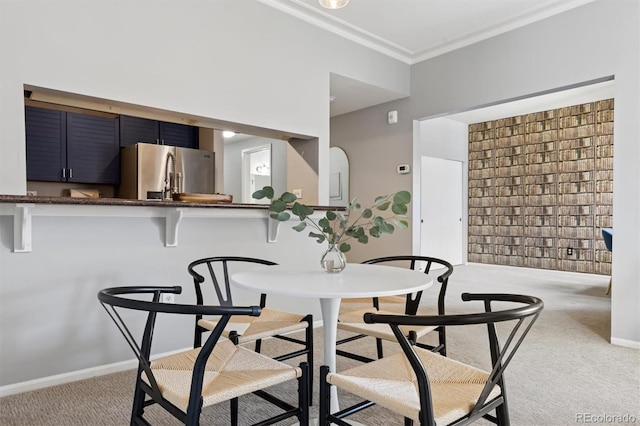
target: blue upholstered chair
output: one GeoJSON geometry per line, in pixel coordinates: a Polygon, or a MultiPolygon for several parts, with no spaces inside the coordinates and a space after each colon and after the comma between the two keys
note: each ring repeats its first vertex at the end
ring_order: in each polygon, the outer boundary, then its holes
{"type": "MultiPolygon", "coordinates": [[[[602,234],[605,244],[606,248],[611,252],[612,252],[612,248],[613,230],[612,228],[602,228],[602,234]]],[[[606,294],[609,295],[611,291],[612,281],[611,277],[609,283],[608,288],[606,294]]]]}

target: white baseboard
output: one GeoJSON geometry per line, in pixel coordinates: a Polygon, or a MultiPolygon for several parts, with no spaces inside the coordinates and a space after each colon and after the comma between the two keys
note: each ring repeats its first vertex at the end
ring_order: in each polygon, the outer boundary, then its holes
{"type": "MultiPolygon", "coordinates": [[[[12,395],[36,390],[99,376],[136,368],[138,364],[137,360],[132,359],[125,361],[99,366],[46,377],[31,380],[4,386],[0,386],[0,397],[12,395]]],[[[188,348],[178,350],[156,355],[152,358],[157,358],[167,356],[188,349],[188,348]]],[[[313,321],[313,328],[322,327],[322,320],[313,321]]]]}
{"type": "Polygon", "coordinates": [[[49,387],[113,373],[135,368],[137,367],[137,360],[133,359],[131,360],[80,370],[70,372],[41,378],[13,384],[0,387],[0,397],[22,393],[49,387]]]}
{"type": "MultiPolygon", "coordinates": [[[[138,364],[137,358],[130,360],[104,365],[89,368],[51,376],[31,380],[0,387],[0,397],[12,395],[36,390],[77,381],[137,368],[138,364]]],[[[168,356],[191,348],[184,348],[160,354],[152,355],[152,359],[168,356]]]]}
{"type": "Polygon", "coordinates": [[[624,347],[635,349],[640,349],[640,342],[636,341],[632,341],[630,340],[611,337],[611,344],[624,347]]]}

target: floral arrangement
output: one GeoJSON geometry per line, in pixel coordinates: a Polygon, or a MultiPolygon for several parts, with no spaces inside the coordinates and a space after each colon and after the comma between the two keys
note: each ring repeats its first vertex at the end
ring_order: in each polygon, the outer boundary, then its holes
{"type": "Polygon", "coordinates": [[[350,241],[356,241],[362,244],[368,244],[369,237],[379,238],[385,233],[392,234],[396,228],[407,229],[409,224],[406,215],[408,210],[407,205],[411,200],[411,194],[407,191],[401,191],[386,195],[376,197],[372,205],[364,208],[355,197],[344,210],[326,211],[325,216],[317,220],[311,218],[314,212],[313,208],[296,201],[297,197],[289,192],[284,192],[279,198],[274,198],[274,191],[272,187],[267,186],[253,193],[253,198],[258,199],[266,198],[271,200],[269,210],[271,218],[280,221],[288,221],[293,214],[300,222],[292,228],[299,232],[311,227],[308,236],[316,239],[318,243],[328,242],[330,247],[337,247],[341,253],[347,253],[351,248],[350,241]],[[291,209],[291,215],[286,209],[291,209]]]}

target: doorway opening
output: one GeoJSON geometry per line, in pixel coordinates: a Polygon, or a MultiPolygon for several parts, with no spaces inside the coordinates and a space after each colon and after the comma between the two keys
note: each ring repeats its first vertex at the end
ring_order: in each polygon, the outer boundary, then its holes
{"type": "Polygon", "coordinates": [[[242,152],[242,202],[250,204],[262,204],[267,203],[271,200],[266,199],[258,200],[254,199],[252,195],[255,191],[264,187],[272,185],[271,174],[271,144],[256,147],[242,152]]]}

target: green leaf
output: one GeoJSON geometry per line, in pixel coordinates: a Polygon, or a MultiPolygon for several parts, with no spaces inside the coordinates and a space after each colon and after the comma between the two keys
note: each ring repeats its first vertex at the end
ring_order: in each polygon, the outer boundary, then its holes
{"type": "Polygon", "coordinates": [[[297,198],[294,194],[289,192],[285,192],[280,196],[280,200],[284,201],[286,203],[290,203],[294,202],[297,198]]]}
{"type": "Polygon", "coordinates": [[[334,234],[334,230],[332,229],[331,224],[327,218],[325,217],[326,218],[322,218],[318,221],[318,225],[322,230],[322,232],[329,235],[333,235],[334,234]]]}
{"type": "Polygon", "coordinates": [[[363,234],[358,236],[357,239],[359,243],[363,244],[367,244],[368,242],[368,236],[363,233],[363,234]]]}
{"type": "Polygon", "coordinates": [[[252,198],[259,200],[265,198],[266,196],[265,192],[262,190],[257,190],[252,194],[252,198]]]}
{"type": "Polygon", "coordinates": [[[278,213],[286,210],[287,204],[284,202],[280,200],[273,200],[270,206],[269,207],[269,211],[278,213]]]}
{"type": "Polygon", "coordinates": [[[270,216],[273,219],[280,221],[285,221],[289,220],[290,216],[288,212],[280,212],[278,213],[271,213],[270,216]]]}
{"type": "Polygon", "coordinates": [[[374,204],[376,204],[380,203],[386,199],[387,197],[385,194],[384,196],[380,196],[376,197],[375,202],[374,200],[374,204]]]}
{"type": "Polygon", "coordinates": [[[375,226],[380,227],[385,221],[382,217],[378,216],[376,218],[375,216],[374,222],[375,226]]]}
{"type": "Polygon", "coordinates": [[[317,242],[317,243],[321,243],[325,241],[326,237],[322,234],[315,233],[313,232],[309,232],[308,236],[314,238],[316,238],[317,242]]]}
{"type": "Polygon", "coordinates": [[[337,216],[335,212],[333,211],[327,211],[325,216],[326,216],[327,219],[331,221],[335,220],[337,216]]]}
{"type": "Polygon", "coordinates": [[[363,218],[368,219],[372,217],[373,215],[373,213],[371,209],[369,208],[367,208],[363,211],[362,216],[363,218]]]}
{"type": "Polygon", "coordinates": [[[349,251],[351,248],[351,246],[347,243],[341,243],[339,247],[339,250],[344,253],[349,251]]]}
{"type": "Polygon", "coordinates": [[[400,228],[405,229],[406,229],[410,226],[409,225],[408,221],[404,220],[402,220],[395,218],[393,218],[388,220],[400,228]]]}
{"type": "Polygon", "coordinates": [[[394,193],[393,202],[396,204],[408,204],[411,200],[411,194],[407,191],[400,191],[395,194],[394,193]]]}
{"type": "Polygon", "coordinates": [[[373,226],[369,231],[369,233],[372,237],[377,238],[378,238],[381,236],[381,232],[378,226],[373,226]]]}
{"type": "Polygon", "coordinates": [[[273,199],[274,193],[274,192],[273,188],[269,186],[265,186],[260,190],[255,191],[252,195],[252,197],[256,199],[260,199],[264,198],[273,199]]]}
{"type": "Polygon", "coordinates": [[[384,211],[388,209],[388,208],[391,204],[391,202],[387,201],[383,203],[376,207],[379,210],[384,211]]]}
{"type": "Polygon", "coordinates": [[[296,202],[295,202],[292,207],[292,212],[302,221],[306,219],[306,217],[313,213],[313,209],[309,210],[306,206],[300,203],[296,202]]]}
{"type": "Polygon", "coordinates": [[[292,228],[298,232],[299,232],[303,231],[306,227],[307,226],[306,222],[300,222],[300,223],[292,228]]]}
{"type": "Polygon", "coordinates": [[[379,227],[381,232],[386,233],[392,234],[394,231],[394,226],[386,222],[382,222],[384,223],[379,227]]]}
{"type": "Polygon", "coordinates": [[[392,212],[396,214],[397,215],[406,215],[407,211],[407,206],[404,204],[393,204],[392,207],[392,212]]]}

